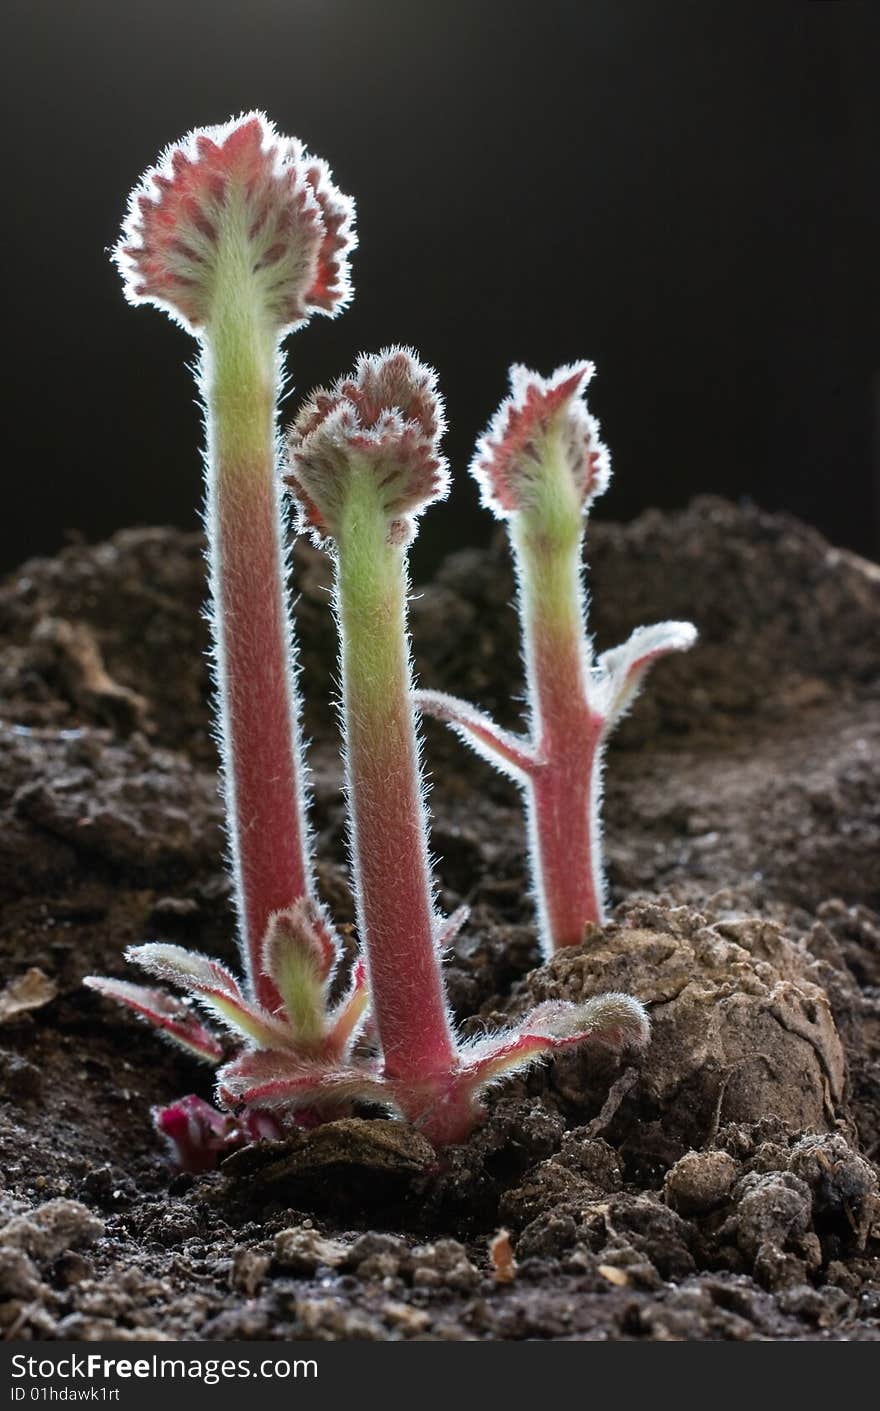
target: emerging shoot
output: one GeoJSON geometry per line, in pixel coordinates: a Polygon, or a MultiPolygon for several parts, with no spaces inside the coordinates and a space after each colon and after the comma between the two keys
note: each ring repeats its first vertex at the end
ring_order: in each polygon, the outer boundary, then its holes
{"type": "Polygon", "coordinates": [[[260,113],[224,125],[195,131],[147,173],[131,197],[123,237],[114,255],[130,302],[156,304],[197,337],[200,345],[199,386],[206,412],[206,515],[220,742],[242,950],[249,984],[262,1003],[277,999],[260,963],[261,950],[270,916],[311,892],[296,692],[276,468],[281,339],[317,312],[335,314],[350,299],[347,258],[353,243],[351,202],[334,188],[326,164],[309,156],[298,141],[282,138],[260,113]]]}
{"type": "Polygon", "coordinates": [[[636,630],[627,643],[594,659],[587,629],[582,552],[587,513],[594,499],[606,489],[610,478],[609,456],[584,400],[593,365],[583,363],[561,368],[548,379],[517,365],[511,369],[511,395],[503,402],[479,445],[471,468],[487,508],[507,523],[517,574],[519,612],[527,682],[528,734],[512,735],[470,704],[436,691],[418,693],[419,709],[452,726],[475,750],[520,784],[525,794],[532,878],[545,954],[582,941],[587,923],[605,920],[605,884],[602,864],[600,811],[602,755],[608,735],[632,703],[651,664],[666,653],[688,649],[697,638],[692,623],[667,622],[636,630]]]}
{"type": "MultiPolygon", "coordinates": [[[[335,188],[325,163],[309,155],[298,141],[281,137],[263,115],[254,113],[220,127],[195,130],[148,172],[131,196],[123,236],[114,254],[130,302],[159,306],[199,340],[198,383],[206,415],[206,511],[213,650],[229,846],[234,877],[245,990],[211,961],[170,959],[174,947],[136,947],[131,958],[189,990],[255,1043],[266,1042],[267,1026],[312,1053],[334,1025],[315,1009],[336,955],[324,955],[322,974],[309,980],[304,918],[310,905],[317,930],[332,951],[329,929],[314,906],[303,783],[304,775],[278,479],[277,409],[282,378],[280,341],[316,313],[335,315],[349,300],[348,256],[354,244],[352,202],[335,188]]],[[[131,1007],[199,1056],[217,1062],[220,1045],[179,1003],[162,992],[94,978],[89,983],[131,1007]]]]}

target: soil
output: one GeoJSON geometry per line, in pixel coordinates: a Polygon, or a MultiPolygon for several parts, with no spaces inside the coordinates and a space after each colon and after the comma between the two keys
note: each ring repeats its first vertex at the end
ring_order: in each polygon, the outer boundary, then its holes
{"type": "MultiPolygon", "coordinates": [[[[8,1339],[880,1340],[880,707],[880,572],[787,518],[703,498],[683,512],[590,529],[591,582],[598,647],[612,646],[639,622],[692,617],[702,632],[697,650],[659,665],[608,754],[605,813],[613,919],[570,952],[541,967],[524,869],[523,829],[517,792],[437,725],[425,727],[442,905],[473,908],[447,967],[452,1002],[465,1032],[492,1025],[536,1000],[625,988],[652,1010],[654,1042],[638,1061],[567,1057],[495,1091],[487,1120],[467,1144],[436,1154],[407,1126],[362,1115],[280,1142],[247,1147],[208,1176],[175,1175],[151,1131],[149,1107],[190,1091],[210,1097],[210,1075],[125,1013],[80,986],[84,972],[125,975],[124,945],[160,936],[235,961],[204,650],[202,542],[166,529],[133,530],[26,564],[0,588],[0,893],[4,989],[0,998],[0,1322],[8,1339]]],[[[462,551],[413,599],[412,628],[421,682],[466,695],[517,725],[521,684],[510,568],[500,540],[490,552],[462,551]]],[[[335,647],[323,557],[300,544],[295,566],[321,888],[341,925],[353,921],[344,856],[337,727],[331,702],[335,647]]]]}

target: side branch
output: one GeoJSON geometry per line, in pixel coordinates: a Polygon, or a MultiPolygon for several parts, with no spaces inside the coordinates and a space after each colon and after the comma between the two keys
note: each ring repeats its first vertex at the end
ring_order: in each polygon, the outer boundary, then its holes
{"type": "Polygon", "coordinates": [[[668,621],[650,626],[637,628],[625,643],[602,654],[598,659],[592,683],[591,704],[606,721],[606,730],[610,730],[629,710],[640,690],[648,670],[655,662],[670,653],[689,650],[697,640],[697,630],[690,622],[668,621]]]}
{"type": "Polygon", "coordinates": [[[502,771],[520,782],[524,781],[544,762],[530,740],[502,729],[489,716],[463,700],[439,691],[417,690],[415,694],[415,706],[421,713],[449,725],[479,754],[502,771]]]}

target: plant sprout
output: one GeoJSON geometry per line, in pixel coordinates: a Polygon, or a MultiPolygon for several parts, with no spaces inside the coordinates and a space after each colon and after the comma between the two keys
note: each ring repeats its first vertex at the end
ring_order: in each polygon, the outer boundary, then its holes
{"type": "MultiPolygon", "coordinates": [[[[349,1021],[321,1010],[336,962],[337,944],[315,899],[306,815],[303,760],[279,487],[277,415],[282,376],[281,341],[316,313],[334,316],[350,301],[349,255],[354,245],[353,203],[336,189],[325,162],[311,156],[297,140],[282,138],[262,114],[253,113],[220,127],[199,129],[169,150],[132,193],[123,234],[114,254],[130,303],[156,305],[197,338],[200,350],[197,377],[205,414],[206,513],[217,722],[245,989],[219,964],[170,946],[135,947],[129,958],[196,995],[246,1043],[284,1029],[286,1041],[312,1052],[318,1030],[333,1048],[349,1021]]],[[[85,983],[133,1009],[185,1048],[214,1064],[224,1056],[220,1041],[183,1003],[160,990],[89,976],[85,983]]],[[[159,1112],[155,1121],[170,1136],[181,1114],[159,1112]]],[[[355,976],[353,1005],[363,1015],[363,972],[355,976]]]]}
{"type": "Polygon", "coordinates": [[[351,298],[347,259],[353,244],[353,204],[334,187],[325,163],[308,155],[297,140],[282,139],[261,113],[225,125],[195,131],[146,174],[130,199],[128,218],[115,255],[129,302],[161,307],[200,341],[198,380],[205,412],[206,523],[212,604],[212,625],[221,753],[243,957],[250,986],[263,1002],[276,999],[270,979],[261,971],[261,949],[271,915],[312,892],[303,793],[303,773],[277,475],[277,411],[281,380],[280,343],[315,313],[335,315],[351,298]]]}
{"type": "Polygon", "coordinates": [[[511,369],[511,394],[502,404],[477,449],[471,469],[480,486],[484,505],[507,524],[518,581],[518,605],[527,683],[528,727],[525,737],[512,734],[466,702],[440,692],[422,690],[417,698],[421,710],[449,724],[465,741],[523,788],[526,803],[531,871],[545,953],[582,942],[587,924],[605,920],[605,883],[602,864],[600,810],[602,757],[608,735],[634,701],[649,666],[664,654],[688,649],[697,638],[692,623],[667,622],[636,630],[625,644],[594,659],[587,628],[582,553],[587,513],[594,499],[608,487],[610,460],[584,400],[593,365],[582,363],[560,368],[548,379],[517,365],[511,369]]]}

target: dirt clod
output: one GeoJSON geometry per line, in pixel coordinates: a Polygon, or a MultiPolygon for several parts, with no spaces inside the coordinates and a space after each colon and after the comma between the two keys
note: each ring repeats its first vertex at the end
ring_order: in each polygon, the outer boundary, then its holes
{"type": "Polygon", "coordinates": [[[664,1183],[664,1193],[669,1204],[681,1214],[701,1214],[718,1206],[727,1196],[737,1172],[737,1162],[725,1151],[688,1152],[667,1172],[664,1183]]]}
{"type": "MultiPolygon", "coordinates": [[[[551,999],[582,1000],[607,988],[632,993],[647,1005],[652,1019],[652,1042],[639,1064],[639,1082],[628,1091],[609,1127],[622,1140],[638,1144],[640,1123],[660,1116],[667,1141],[698,1149],[726,1121],[754,1122],[773,1114],[791,1131],[828,1128],[840,1114],[845,1084],[845,1057],[825,992],[811,976],[811,960],[773,923],[757,920],[726,922],[685,907],[658,913],[656,905],[629,907],[623,920],[576,948],[568,948],[530,976],[523,992],[524,1005],[551,999]]],[[[556,1062],[548,1079],[558,1093],[579,1109],[596,1103],[609,1081],[609,1066],[584,1053],[556,1062]]]]}

